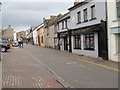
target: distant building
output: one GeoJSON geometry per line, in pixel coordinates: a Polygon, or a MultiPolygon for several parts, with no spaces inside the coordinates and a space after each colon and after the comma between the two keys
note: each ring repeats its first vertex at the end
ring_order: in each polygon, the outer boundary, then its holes
{"type": "Polygon", "coordinates": [[[61,14],[57,16],[50,16],[50,19],[46,19],[44,20],[45,30],[44,34],[45,36],[44,35],[45,39],[45,46],[53,48],[58,49],[58,35],[57,37],[58,33],[57,35],[58,30],[58,26],[57,23],[62,16],[61,14]]]}
{"type": "Polygon", "coordinates": [[[22,38],[26,39],[26,31],[19,31],[21,32],[17,32],[16,37],[17,35],[17,41],[18,39],[18,38],[22,37],[22,38]]]}
{"type": "Polygon", "coordinates": [[[2,35],[3,37],[1,38],[9,40],[14,40],[14,29],[10,27],[12,26],[10,25],[9,24],[8,28],[4,29],[2,34],[4,35],[2,35]]]}
{"type": "Polygon", "coordinates": [[[38,45],[41,46],[45,46],[44,31],[45,29],[44,28],[44,24],[42,22],[41,26],[40,24],[37,30],[38,36],[38,45]]]}

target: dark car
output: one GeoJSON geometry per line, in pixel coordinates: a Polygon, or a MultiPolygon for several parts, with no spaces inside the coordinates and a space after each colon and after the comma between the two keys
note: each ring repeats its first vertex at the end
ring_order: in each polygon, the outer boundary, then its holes
{"type": "Polygon", "coordinates": [[[9,44],[8,40],[0,40],[0,47],[2,52],[6,52],[9,48],[10,50],[10,42],[9,44]]]}

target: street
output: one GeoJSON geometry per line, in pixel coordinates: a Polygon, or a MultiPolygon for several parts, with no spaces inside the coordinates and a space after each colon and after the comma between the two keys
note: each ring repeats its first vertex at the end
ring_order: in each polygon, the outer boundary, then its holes
{"type": "Polygon", "coordinates": [[[107,62],[109,68],[104,67],[93,63],[86,62],[83,60],[87,59],[87,57],[75,55],[75,54],[70,53],[47,48],[37,46],[33,45],[25,45],[24,48],[20,48],[16,47],[9,51],[2,54],[3,58],[2,65],[2,87],[5,88],[69,88],[67,87],[72,88],[118,88],[118,71],[117,71],[112,68],[118,68],[114,65],[116,65],[116,63],[110,64],[111,68],[109,67],[109,63],[107,62]],[[81,59],[79,60],[75,59],[77,58],[81,59]]]}

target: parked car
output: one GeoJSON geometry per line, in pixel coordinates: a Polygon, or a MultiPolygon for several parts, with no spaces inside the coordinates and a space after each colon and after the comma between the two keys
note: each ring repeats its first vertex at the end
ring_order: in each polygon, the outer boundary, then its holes
{"type": "Polygon", "coordinates": [[[19,44],[17,40],[14,40],[12,44],[14,46],[19,46],[19,44]]]}
{"type": "Polygon", "coordinates": [[[8,40],[0,40],[0,47],[2,52],[6,52],[9,48],[10,50],[10,42],[9,44],[8,40]]]}

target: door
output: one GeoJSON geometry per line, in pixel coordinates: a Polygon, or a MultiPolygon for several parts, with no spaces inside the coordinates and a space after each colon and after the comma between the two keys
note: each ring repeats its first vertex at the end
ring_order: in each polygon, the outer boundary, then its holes
{"type": "Polygon", "coordinates": [[[67,37],[64,37],[64,50],[68,51],[67,39],[67,37]]]}

